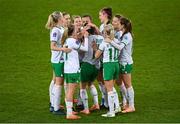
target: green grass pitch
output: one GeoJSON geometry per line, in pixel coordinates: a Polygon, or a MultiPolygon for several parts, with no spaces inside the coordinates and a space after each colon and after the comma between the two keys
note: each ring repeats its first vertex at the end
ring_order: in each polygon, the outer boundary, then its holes
{"type": "MultiPolygon", "coordinates": [[[[180,12],[180,0],[0,0],[0,122],[64,122],[78,122],[93,123],[104,122],[108,123],[137,122],[180,122],[180,12]],[[134,41],[134,52],[133,56],[134,60],[133,83],[135,91],[135,100],[136,112],[128,114],[120,114],[114,118],[104,118],[99,116],[106,111],[103,111],[94,112],[88,116],[82,115],[81,120],[69,121],[65,119],[65,116],[56,116],[51,114],[48,110],[49,97],[48,94],[48,89],[51,78],[52,71],[50,63],[49,31],[44,28],[44,26],[50,13],[56,10],[65,11],[71,14],[80,14],[80,15],[88,13],[92,15],[95,23],[99,26],[98,11],[105,6],[111,6],[113,9],[113,13],[119,13],[131,19],[133,23],[134,41]]],[[[90,105],[92,104],[92,100],[90,100],[90,105]]]]}

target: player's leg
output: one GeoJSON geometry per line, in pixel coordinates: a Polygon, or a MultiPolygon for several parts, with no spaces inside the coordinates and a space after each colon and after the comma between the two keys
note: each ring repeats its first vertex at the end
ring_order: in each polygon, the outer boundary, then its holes
{"type": "Polygon", "coordinates": [[[80,95],[84,106],[84,110],[81,111],[81,113],[88,114],[90,114],[88,102],[88,96],[86,88],[87,84],[87,82],[82,82],[80,86],[80,95]]]}
{"type": "Polygon", "coordinates": [[[126,73],[122,74],[123,78],[123,81],[127,90],[127,99],[129,104],[128,108],[127,108],[123,111],[121,112],[125,113],[130,112],[134,112],[135,111],[134,100],[134,89],[133,89],[131,77],[132,65],[127,64],[126,66],[125,64],[125,72],[126,73]]]}
{"type": "Polygon", "coordinates": [[[78,116],[74,114],[72,109],[73,105],[73,97],[75,90],[77,86],[77,83],[68,83],[67,85],[68,89],[66,95],[66,108],[67,112],[66,119],[73,120],[80,119],[80,116],[78,116]]]}
{"type": "Polygon", "coordinates": [[[78,114],[74,112],[73,113],[72,107],[73,109],[73,97],[78,85],[80,81],[80,74],[78,73],[74,73],[72,74],[65,74],[65,80],[67,84],[67,89],[68,89],[66,93],[66,98],[65,96],[66,100],[65,98],[66,104],[66,108],[67,112],[66,119],[73,120],[79,119],[80,117],[74,114],[78,114]]]}
{"type": "Polygon", "coordinates": [[[115,109],[115,113],[121,112],[121,107],[120,106],[118,94],[114,86],[113,88],[114,97],[115,109]]]}
{"type": "Polygon", "coordinates": [[[93,83],[97,77],[98,73],[98,70],[95,65],[91,65],[91,68],[89,74],[90,74],[89,77],[91,77],[87,80],[89,81],[88,85],[90,89],[90,92],[93,98],[93,102],[94,104],[90,107],[90,111],[97,110],[101,109],[100,108],[98,100],[98,93],[96,88],[94,84],[93,83]]]}
{"type": "Polygon", "coordinates": [[[107,88],[108,98],[109,112],[105,113],[107,114],[102,114],[103,117],[115,117],[115,105],[114,107],[115,99],[113,89],[114,84],[113,81],[114,80],[107,80],[109,81],[104,81],[105,83],[105,87],[107,88]]]}
{"type": "Polygon", "coordinates": [[[100,69],[98,73],[97,79],[99,86],[100,92],[101,90],[102,97],[101,104],[101,108],[108,108],[108,104],[107,93],[106,88],[104,84],[103,76],[102,69],[100,69]]]}
{"type": "Polygon", "coordinates": [[[89,83],[90,92],[93,97],[93,100],[94,104],[90,107],[90,111],[97,110],[101,109],[100,108],[98,101],[98,93],[96,88],[94,84],[93,83],[92,81],[91,83],[89,83]]]}
{"type": "Polygon", "coordinates": [[[53,99],[53,103],[54,109],[53,113],[56,114],[61,115],[66,113],[62,112],[64,111],[60,109],[61,98],[63,83],[64,78],[63,77],[63,72],[64,64],[62,63],[54,63],[53,66],[55,74],[55,84],[53,88],[53,91],[52,92],[54,97],[53,99]]]}
{"type": "MultiPolygon", "coordinates": [[[[114,95],[115,109],[115,113],[121,112],[121,107],[120,106],[118,94],[114,86],[113,88],[114,95]]],[[[118,78],[119,74],[119,63],[113,63],[114,67],[114,75],[113,80],[114,78],[113,82],[115,85],[115,83],[118,78]]]]}
{"type": "Polygon", "coordinates": [[[62,92],[63,82],[63,78],[59,77],[55,77],[55,80],[56,82],[53,89],[54,99],[53,101],[54,105],[54,109],[53,113],[56,114],[61,114],[59,115],[64,114],[66,113],[62,112],[64,111],[60,109],[61,98],[62,92]]]}
{"type": "Polygon", "coordinates": [[[115,95],[113,91],[114,83],[114,77],[116,72],[113,70],[116,70],[116,64],[112,63],[104,63],[103,66],[103,76],[106,89],[107,89],[108,99],[109,112],[105,114],[101,115],[104,117],[115,117],[115,95]]]}
{"type": "Polygon", "coordinates": [[[120,88],[122,99],[122,108],[123,110],[127,108],[128,107],[128,103],[127,100],[128,102],[127,97],[127,92],[126,88],[122,79],[122,77],[123,79],[122,74],[120,74],[120,82],[121,82],[119,86],[120,88]]]}
{"type": "Polygon", "coordinates": [[[120,70],[119,77],[119,81],[116,83],[119,85],[121,93],[122,99],[122,109],[124,109],[128,107],[127,98],[127,93],[126,88],[123,81],[123,76],[121,75],[125,73],[125,66],[124,66],[121,64],[119,64],[120,69],[118,70],[120,70]]]}
{"type": "Polygon", "coordinates": [[[53,100],[54,96],[52,92],[54,87],[55,81],[55,74],[53,70],[53,76],[49,86],[49,90],[50,104],[50,112],[53,112],[54,111],[54,107],[53,104],[54,106],[53,100]]]}

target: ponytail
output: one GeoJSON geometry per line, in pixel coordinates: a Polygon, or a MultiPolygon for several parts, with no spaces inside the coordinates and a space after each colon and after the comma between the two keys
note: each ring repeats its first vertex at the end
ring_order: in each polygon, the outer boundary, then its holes
{"type": "Polygon", "coordinates": [[[62,13],[58,11],[57,11],[53,12],[53,13],[49,15],[48,20],[45,26],[46,29],[51,29],[57,25],[59,18],[62,18],[62,13]]]}
{"type": "Polygon", "coordinates": [[[109,21],[109,23],[112,18],[112,8],[110,7],[105,7],[99,11],[103,12],[107,14],[107,17],[109,21]]]}
{"type": "Polygon", "coordinates": [[[130,35],[134,35],[132,33],[132,24],[130,20],[124,17],[123,16],[120,20],[121,25],[124,25],[124,28],[125,30],[121,37],[121,40],[125,34],[129,32],[132,34],[130,35]]]}

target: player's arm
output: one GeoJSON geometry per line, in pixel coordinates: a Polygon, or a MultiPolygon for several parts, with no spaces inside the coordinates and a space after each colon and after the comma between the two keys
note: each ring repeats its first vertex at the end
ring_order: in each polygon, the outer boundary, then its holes
{"type": "Polygon", "coordinates": [[[95,54],[95,58],[97,59],[101,56],[102,52],[101,50],[97,50],[95,54]]]}
{"type": "Polygon", "coordinates": [[[70,48],[60,47],[62,48],[57,47],[56,41],[51,41],[51,45],[50,46],[51,50],[58,51],[70,52],[72,50],[70,48]]]}
{"type": "Polygon", "coordinates": [[[54,31],[53,29],[50,35],[50,42],[51,40],[50,48],[51,50],[58,51],[70,52],[71,50],[72,49],[65,48],[61,48],[57,46],[57,43],[59,39],[59,36],[62,35],[58,30],[54,29],[54,31]]]}
{"type": "Polygon", "coordinates": [[[84,42],[79,44],[80,45],[74,44],[73,46],[74,48],[82,51],[87,52],[88,50],[88,32],[86,30],[84,33],[84,42]]]}
{"type": "Polygon", "coordinates": [[[120,43],[117,42],[120,41],[116,39],[110,43],[112,44],[112,45],[119,50],[121,50],[127,45],[131,42],[130,41],[127,37],[124,37],[120,43]]]}
{"type": "Polygon", "coordinates": [[[124,45],[126,44],[122,43],[119,44],[114,41],[111,42],[111,43],[114,47],[120,51],[121,50],[126,46],[124,45]]]}
{"type": "Polygon", "coordinates": [[[88,23],[88,26],[94,27],[95,29],[96,34],[100,34],[99,28],[94,24],[92,23],[88,23]]]}
{"type": "Polygon", "coordinates": [[[97,59],[101,56],[103,52],[105,47],[104,48],[104,43],[101,43],[99,46],[98,50],[97,47],[94,47],[94,51],[96,51],[95,54],[95,58],[97,59]]]}
{"type": "Polygon", "coordinates": [[[105,42],[111,43],[110,44],[120,51],[121,50],[125,47],[126,44],[123,42],[119,42],[119,40],[118,39],[110,40],[108,37],[107,39],[106,37],[105,42]]]}
{"type": "Polygon", "coordinates": [[[81,44],[79,49],[82,51],[83,51],[87,52],[88,50],[88,38],[86,36],[84,39],[84,43],[81,44]]]}

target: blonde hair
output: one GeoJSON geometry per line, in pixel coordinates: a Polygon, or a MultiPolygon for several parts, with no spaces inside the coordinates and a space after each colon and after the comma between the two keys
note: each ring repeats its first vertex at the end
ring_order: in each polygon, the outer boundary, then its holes
{"type": "Polygon", "coordinates": [[[109,25],[105,25],[104,28],[103,32],[105,32],[107,36],[109,36],[110,39],[113,40],[115,36],[114,35],[114,29],[112,25],[113,24],[107,24],[109,25]]]}
{"type": "Polygon", "coordinates": [[[77,18],[81,18],[81,16],[77,15],[73,15],[72,18],[74,24],[74,20],[77,18]]]}
{"type": "Polygon", "coordinates": [[[68,34],[68,28],[65,28],[64,31],[61,41],[61,45],[64,45],[66,38],[67,40],[68,34]]]}
{"type": "Polygon", "coordinates": [[[51,29],[57,25],[58,21],[58,19],[63,17],[61,12],[60,11],[57,11],[53,12],[53,13],[49,15],[48,20],[45,26],[45,28],[50,29],[51,29]]]}

